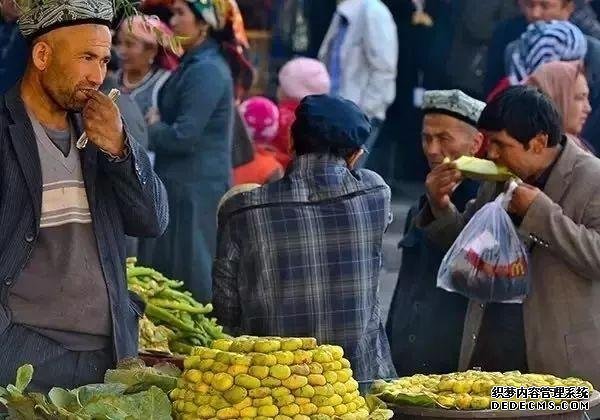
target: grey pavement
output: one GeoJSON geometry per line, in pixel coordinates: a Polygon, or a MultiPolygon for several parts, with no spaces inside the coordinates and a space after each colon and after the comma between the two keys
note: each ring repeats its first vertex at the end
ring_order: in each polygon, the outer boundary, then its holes
{"type": "Polygon", "coordinates": [[[408,212],[411,206],[416,202],[423,192],[424,187],[422,183],[399,183],[393,186],[392,211],[394,216],[394,220],[388,229],[384,237],[383,244],[383,266],[380,276],[380,289],[379,291],[382,309],[382,320],[386,321],[394,290],[396,285],[398,273],[400,268],[402,255],[398,248],[398,244],[402,237],[408,212]]]}

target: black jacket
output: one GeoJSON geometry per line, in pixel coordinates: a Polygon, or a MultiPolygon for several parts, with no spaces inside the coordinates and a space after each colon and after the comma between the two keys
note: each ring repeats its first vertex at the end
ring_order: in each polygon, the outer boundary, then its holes
{"type": "MultiPolygon", "coordinates": [[[[127,288],[125,273],[125,234],[133,236],[159,236],[165,229],[168,222],[168,212],[166,192],[161,182],[152,170],[147,156],[133,138],[127,133],[131,153],[124,162],[112,162],[90,142],[86,148],[80,152],[84,178],[102,268],[107,284],[112,317],[114,350],[117,359],[136,355],[138,339],[137,321],[143,310],[143,306],[131,300],[127,288]]],[[[39,235],[42,197],[42,177],[36,139],[17,85],[4,96],[0,96],[0,341],[3,332],[11,322],[11,316],[6,304],[8,290],[17,281],[35,246],[39,235]]]]}

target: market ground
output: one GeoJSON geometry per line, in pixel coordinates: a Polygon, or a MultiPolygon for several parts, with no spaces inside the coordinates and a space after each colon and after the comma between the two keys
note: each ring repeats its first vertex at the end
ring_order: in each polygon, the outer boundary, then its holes
{"type": "Polygon", "coordinates": [[[412,183],[402,182],[393,186],[392,210],[394,215],[394,221],[384,236],[383,267],[380,277],[380,297],[382,308],[382,319],[387,319],[387,315],[396,283],[399,270],[401,263],[401,253],[397,246],[402,237],[406,219],[409,210],[423,192],[424,187],[422,183],[412,183]]]}

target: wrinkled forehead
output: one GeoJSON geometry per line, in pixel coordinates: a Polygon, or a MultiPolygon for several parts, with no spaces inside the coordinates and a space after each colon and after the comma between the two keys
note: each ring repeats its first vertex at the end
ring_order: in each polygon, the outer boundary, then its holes
{"type": "Polygon", "coordinates": [[[69,26],[56,29],[46,35],[41,39],[59,43],[64,47],[69,47],[69,49],[78,51],[80,50],[93,49],[97,52],[104,50],[109,53],[111,48],[112,38],[110,30],[107,26],[96,24],[85,24],[81,25],[69,26]]]}

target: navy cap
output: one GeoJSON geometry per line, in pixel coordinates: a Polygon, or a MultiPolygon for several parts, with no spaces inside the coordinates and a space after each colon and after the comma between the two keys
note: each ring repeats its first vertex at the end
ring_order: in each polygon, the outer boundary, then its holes
{"type": "Polygon", "coordinates": [[[372,127],[368,118],[357,105],[350,101],[339,97],[328,95],[310,95],[303,99],[296,110],[295,129],[303,131],[306,135],[339,148],[356,149],[364,148],[363,146],[371,134],[372,127]]]}

